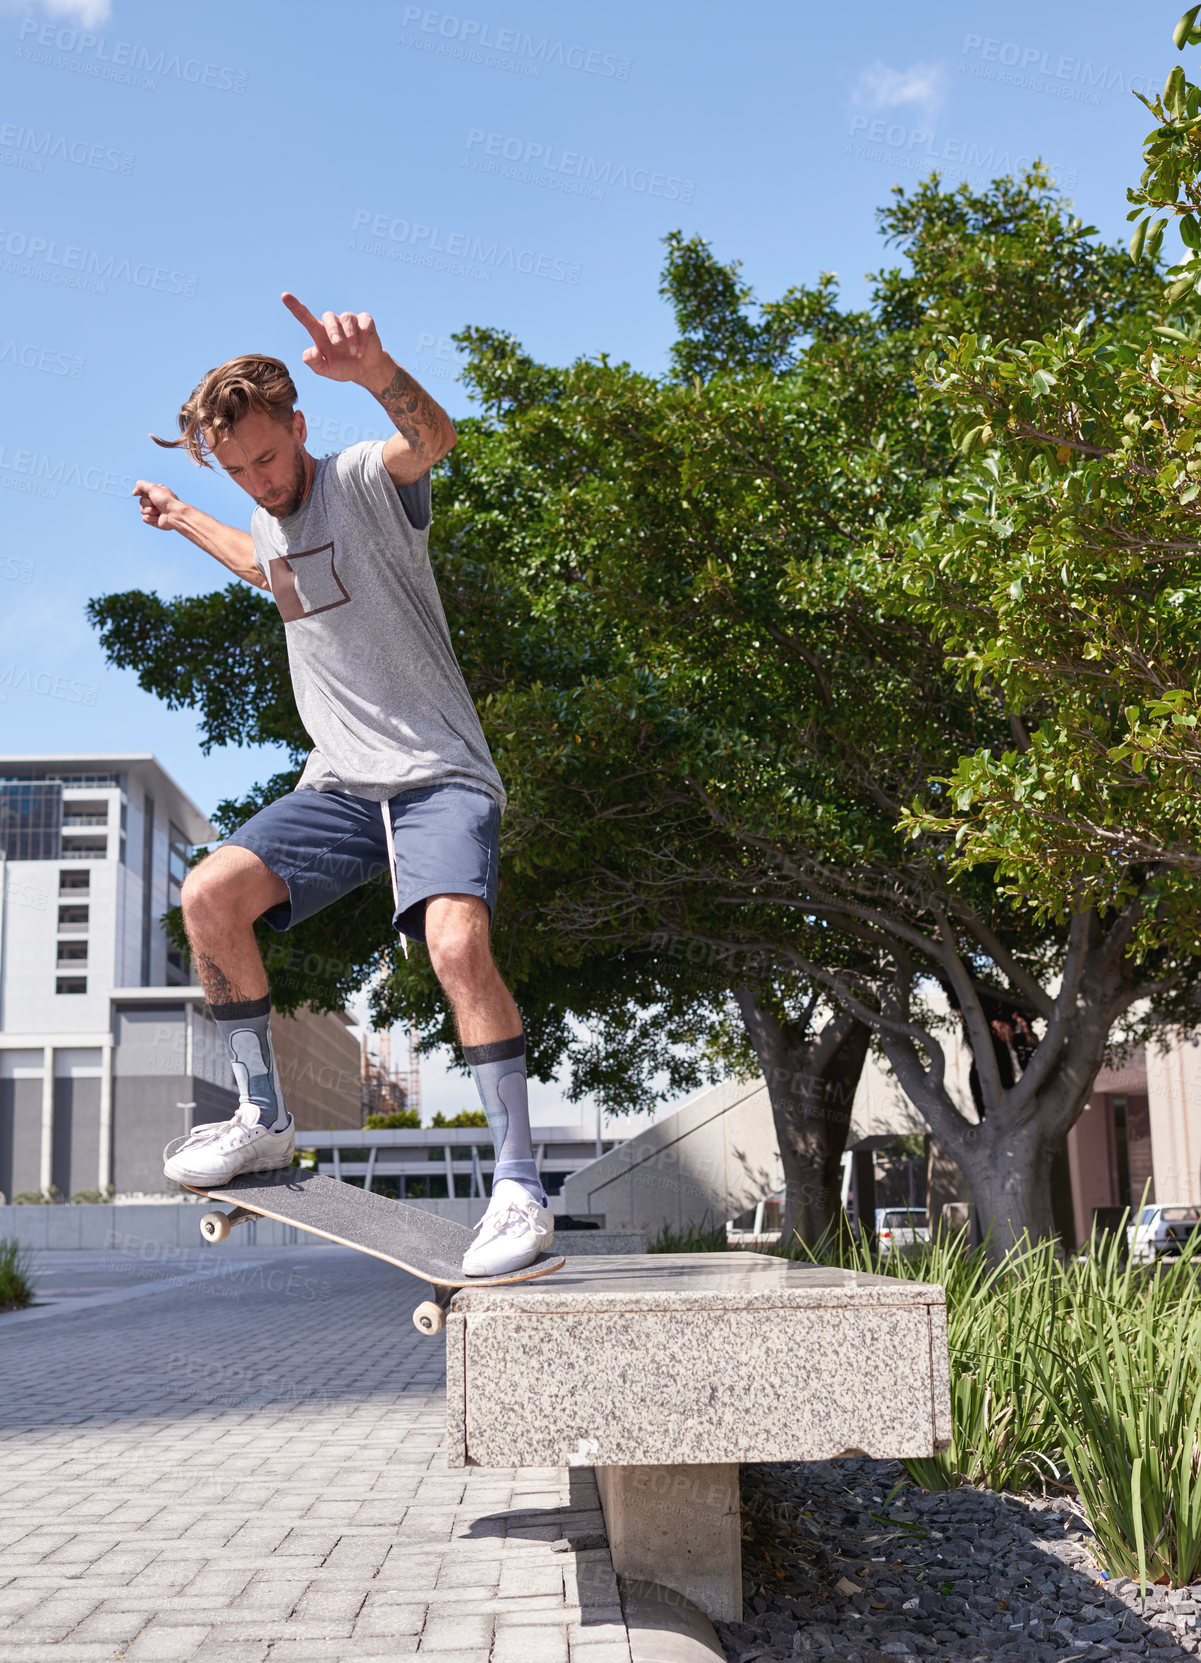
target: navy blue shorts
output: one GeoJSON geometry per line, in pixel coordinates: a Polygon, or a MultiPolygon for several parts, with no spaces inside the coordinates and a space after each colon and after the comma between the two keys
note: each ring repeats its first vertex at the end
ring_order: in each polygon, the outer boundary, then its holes
{"type": "MultiPolygon", "coordinates": [[[[387,872],[388,859],[381,803],[343,793],[305,789],[289,793],[256,813],[221,845],[247,848],[288,885],[289,901],[270,908],[262,916],[274,929],[283,931],[308,918],[372,878],[387,872]]],[[[495,912],[497,886],[500,809],[490,795],[479,789],[451,782],[400,793],[390,803],[395,848],[398,903],[393,917],[396,928],[412,939],[425,941],[425,900],[439,894],[477,895],[495,912]]]]}

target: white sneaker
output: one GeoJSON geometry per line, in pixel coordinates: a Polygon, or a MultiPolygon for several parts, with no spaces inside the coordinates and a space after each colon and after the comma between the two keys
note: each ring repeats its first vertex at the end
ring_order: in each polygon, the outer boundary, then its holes
{"type": "Polygon", "coordinates": [[[495,1184],[488,1208],[476,1227],[478,1238],[467,1251],[463,1260],[463,1273],[469,1276],[499,1276],[524,1268],[554,1244],[554,1220],[549,1207],[539,1205],[520,1183],[503,1178],[495,1184]]]}
{"type": "Polygon", "coordinates": [[[292,1164],[295,1146],[293,1117],[289,1114],[285,1126],[277,1131],[263,1126],[259,1120],[257,1104],[241,1103],[231,1119],[197,1126],[179,1145],[170,1148],[164,1167],[164,1176],[179,1183],[200,1188],[211,1188],[228,1182],[235,1176],[284,1168],[292,1164]]]}

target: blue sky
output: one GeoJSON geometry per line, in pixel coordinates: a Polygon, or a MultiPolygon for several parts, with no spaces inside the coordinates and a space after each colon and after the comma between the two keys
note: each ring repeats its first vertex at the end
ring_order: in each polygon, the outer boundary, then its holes
{"type": "Polygon", "coordinates": [[[105,663],[82,611],[89,596],[134,588],[200,594],[222,582],[218,568],[181,538],[144,529],[126,492],[147,472],[213,513],[245,525],[247,500],[229,483],[151,445],[146,432],[173,433],[177,407],[208,366],[255,349],[292,362],[317,453],[384,431],[383,413],[366,393],[318,380],[299,363],[305,337],[277,299],[289,287],[315,309],[370,309],[389,348],[458,415],[466,410],[449,335],[469,324],[497,325],[552,361],[606,352],[653,373],[663,367],[673,328],[657,289],[665,233],[701,233],[723,259],[737,258],[761,299],[834,269],[850,301],[866,298],[864,275],[887,260],[873,216],[895,182],[911,184],[932,168],[979,183],[1041,155],[1103,234],[1125,238],[1125,186],[1137,177],[1148,116],[1129,89],[1157,90],[1177,55],[1169,38],[1178,9],[1116,3],[861,4],[538,4],[531,0],[462,0],[459,10],[347,0],[341,6],[62,0],[27,6],[0,1],[0,512],[0,746],[6,751],[153,750],[206,811],[275,768],[273,754],[233,749],[202,756],[192,714],[170,712],[105,663]]]}

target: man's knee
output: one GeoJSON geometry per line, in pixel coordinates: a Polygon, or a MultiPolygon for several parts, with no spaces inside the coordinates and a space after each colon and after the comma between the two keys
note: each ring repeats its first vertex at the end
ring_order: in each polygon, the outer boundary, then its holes
{"type": "Polygon", "coordinates": [[[487,935],[468,925],[452,924],[431,937],[426,933],[432,966],[440,982],[447,989],[469,988],[491,979],[495,972],[487,935]]]}
{"type": "Polygon", "coordinates": [[[188,872],[181,889],[181,904],[186,928],[191,931],[211,919],[251,922],[278,899],[286,897],[286,887],[259,858],[248,851],[239,850],[217,850],[206,856],[188,872]]]}
{"type": "Polygon", "coordinates": [[[214,907],[219,905],[225,883],[212,855],[208,855],[187,873],[181,889],[180,902],[186,923],[196,921],[214,907]]]}

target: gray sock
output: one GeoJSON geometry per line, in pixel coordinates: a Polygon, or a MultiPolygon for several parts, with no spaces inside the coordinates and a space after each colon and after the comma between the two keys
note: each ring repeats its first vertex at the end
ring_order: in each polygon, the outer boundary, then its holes
{"type": "Polygon", "coordinates": [[[269,1030],[271,1002],[269,994],[261,999],[208,1007],[227,1049],[241,1101],[254,1103],[258,1110],[260,1123],[270,1128],[284,1127],[287,1117],[269,1030]]]}
{"type": "Polygon", "coordinates": [[[529,1122],[524,1037],[519,1035],[512,1039],[462,1049],[480,1095],[492,1136],[496,1159],[492,1184],[502,1179],[517,1181],[541,1206],[547,1203],[533,1155],[529,1122]]]}

